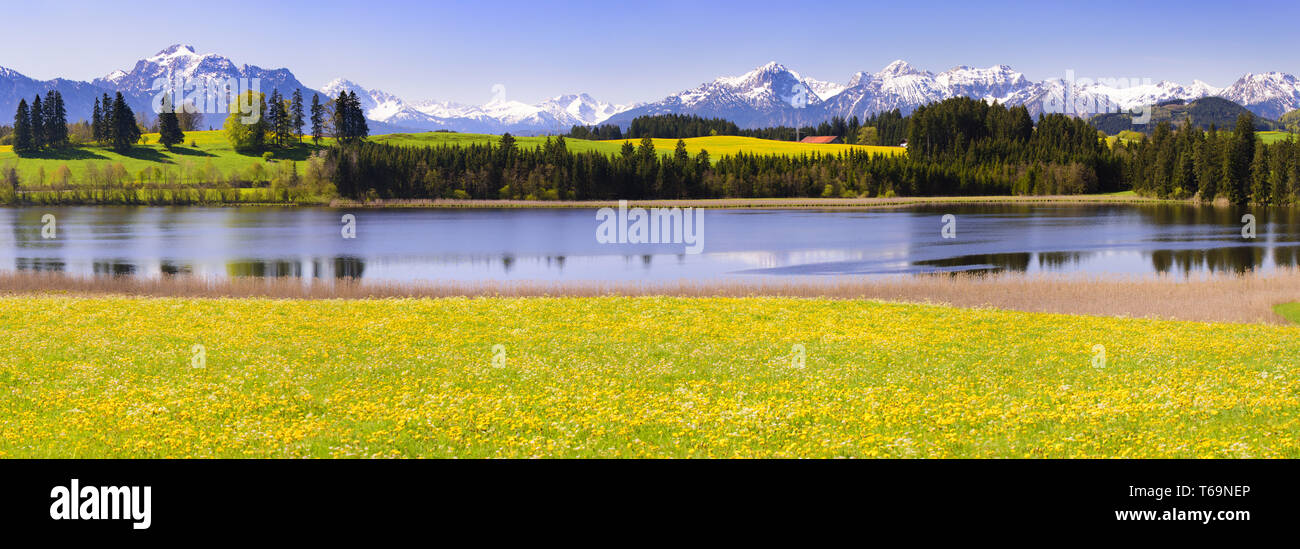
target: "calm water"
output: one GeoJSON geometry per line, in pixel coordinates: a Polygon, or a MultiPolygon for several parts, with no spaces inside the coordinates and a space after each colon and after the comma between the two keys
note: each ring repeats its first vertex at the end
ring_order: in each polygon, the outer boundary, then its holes
{"type": "Polygon", "coordinates": [[[1258,237],[1252,242],[1241,238],[1241,211],[1168,204],[1163,206],[968,206],[869,211],[754,210],[707,210],[704,215],[703,254],[686,254],[684,244],[599,244],[595,210],[348,210],[285,208],[120,208],[114,207],[0,208],[0,270],[155,276],[165,273],[190,273],[209,276],[361,277],[372,280],[521,279],[672,280],[740,277],[870,275],[970,270],[1132,273],[1267,270],[1300,262],[1300,214],[1289,210],[1255,210],[1258,237]],[[357,215],[356,239],[342,238],[342,214],[357,215]],[[956,214],[956,239],[941,238],[942,215],[956,214]],[[56,239],[42,238],[43,214],[55,215],[56,239]]]}

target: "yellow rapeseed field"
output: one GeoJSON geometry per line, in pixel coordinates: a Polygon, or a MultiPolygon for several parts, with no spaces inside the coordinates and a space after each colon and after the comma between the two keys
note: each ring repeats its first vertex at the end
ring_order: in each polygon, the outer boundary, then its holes
{"type": "Polygon", "coordinates": [[[1225,457],[1300,457],[1300,328],[1105,318],[862,301],[785,298],[480,298],[349,300],[200,299],[42,296],[0,298],[0,457],[1225,457]]]}

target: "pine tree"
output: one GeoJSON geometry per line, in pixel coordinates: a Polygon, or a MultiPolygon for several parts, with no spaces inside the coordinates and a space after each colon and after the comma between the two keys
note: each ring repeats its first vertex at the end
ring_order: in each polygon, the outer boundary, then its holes
{"type": "Polygon", "coordinates": [[[302,141],[303,128],[305,123],[303,107],[303,101],[301,89],[295,89],[292,97],[291,114],[291,125],[299,143],[302,141]]]}
{"type": "Polygon", "coordinates": [[[158,140],[166,149],[171,150],[173,145],[184,142],[184,134],[180,127],[180,123],[174,108],[170,104],[170,99],[164,96],[162,107],[162,112],[159,113],[158,122],[160,135],[158,140]]]}
{"type": "Polygon", "coordinates": [[[341,91],[335,102],[334,111],[334,126],[336,138],[344,142],[354,142],[368,136],[368,126],[358,98],[354,92],[341,91]]]}
{"type": "Polygon", "coordinates": [[[57,126],[56,137],[56,145],[60,147],[67,147],[69,144],[69,136],[67,114],[66,106],[63,98],[61,92],[55,91],[55,113],[54,118],[57,126]]]}
{"type": "Polygon", "coordinates": [[[1290,164],[1291,158],[1294,153],[1293,141],[1290,139],[1274,144],[1269,153],[1269,186],[1273,196],[1271,203],[1277,205],[1286,205],[1290,204],[1291,190],[1289,185],[1287,172],[1290,164]]]}
{"type": "Polygon", "coordinates": [[[268,129],[272,135],[272,146],[278,146],[280,141],[279,136],[279,131],[282,121],[280,105],[281,101],[280,95],[277,89],[273,89],[270,95],[268,108],[264,112],[264,116],[266,123],[268,129]]]}
{"type": "Polygon", "coordinates": [[[55,117],[55,109],[54,90],[48,90],[42,102],[43,110],[41,114],[42,118],[42,124],[45,134],[43,140],[46,145],[52,148],[57,146],[57,133],[55,117]]]}
{"type": "Polygon", "coordinates": [[[101,143],[104,141],[103,128],[103,119],[100,102],[100,98],[96,97],[92,113],[91,129],[92,133],[92,139],[97,143],[101,143]]]}
{"type": "Polygon", "coordinates": [[[349,92],[350,98],[350,106],[352,117],[351,127],[353,132],[352,138],[357,139],[363,139],[368,137],[369,132],[367,123],[358,96],[353,92],[349,92]]]}
{"type": "Polygon", "coordinates": [[[117,92],[114,99],[111,118],[109,123],[110,129],[110,140],[114,149],[120,151],[126,151],[139,140],[141,133],[136,123],[134,114],[125,100],[121,92],[117,92]]]}
{"type": "Polygon", "coordinates": [[[290,147],[293,136],[293,123],[291,111],[292,109],[290,100],[282,97],[277,106],[279,123],[276,129],[277,141],[277,145],[283,148],[290,147]]]}
{"type": "Polygon", "coordinates": [[[349,138],[349,99],[348,94],[344,91],[340,91],[339,95],[334,102],[333,124],[334,134],[338,142],[347,142],[349,138]]]}
{"type": "Polygon", "coordinates": [[[1194,162],[1196,166],[1199,197],[1202,201],[1213,201],[1217,192],[1216,187],[1220,177],[1216,171],[1217,165],[1214,160],[1213,147],[1217,147],[1217,140],[1212,133],[1210,138],[1202,140],[1196,145],[1194,162]]]}
{"type": "Polygon", "coordinates": [[[1226,194],[1232,203],[1239,206],[1243,206],[1248,202],[1251,183],[1251,165],[1254,159],[1255,141],[1255,134],[1253,116],[1249,114],[1243,114],[1238,117],[1236,128],[1229,143],[1228,150],[1224,160],[1225,174],[1227,181],[1226,194]]]}
{"type": "Polygon", "coordinates": [[[65,105],[60,92],[51,89],[47,94],[44,104],[44,118],[43,123],[46,134],[45,142],[52,147],[61,148],[68,145],[68,135],[65,105]]]}
{"type": "Polygon", "coordinates": [[[33,150],[39,150],[44,147],[45,143],[46,134],[44,122],[44,110],[39,93],[37,94],[32,103],[30,109],[30,124],[31,138],[33,150]]]}
{"type": "Polygon", "coordinates": [[[501,138],[498,147],[500,158],[497,167],[501,169],[508,168],[511,164],[516,151],[516,139],[508,132],[504,132],[501,138]]]}
{"type": "Polygon", "coordinates": [[[33,151],[33,147],[30,122],[30,117],[28,105],[25,99],[21,99],[18,105],[14,120],[13,139],[13,148],[16,153],[21,154],[28,153],[33,151]]]}
{"type": "Polygon", "coordinates": [[[101,118],[101,144],[111,144],[113,133],[112,123],[113,119],[112,109],[113,111],[113,103],[108,94],[104,93],[101,98],[101,105],[102,109],[101,118]]]}
{"type": "Polygon", "coordinates": [[[318,146],[324,134],[325,107],[320,103],[319,94],[313,94],[311,109],[311,114],[312,138],[314,143],[318,146]]]}
{"type": "Polygon", "coordinates": [[[258,112],[263,113],[253,125],[253,150],[261,150],[266,146],[265,139],[269,129],[268,121],[265,115],[268,112],[265,94],[258,94],[259,108],[258,112]]]}
{"type": "Polygon", "coordinates": [[[1269,147],[1256,147],[1251,164],[1251,194],[1253,202],[1263,205],[1268,205],[1273,201],[1269,165],[1269,147]]]}

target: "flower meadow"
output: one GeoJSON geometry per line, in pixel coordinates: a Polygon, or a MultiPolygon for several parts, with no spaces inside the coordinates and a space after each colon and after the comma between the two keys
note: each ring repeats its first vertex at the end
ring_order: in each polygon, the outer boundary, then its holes
{"type": "Polygon", "coordinates": [[[760,298],[587,297],[306,300],[22,296],[0,298],[0,457],[267,457],[1028,457],[1204,457],[1209,458],[1300,457],[1300,327],[1200,323],[1034,313],[856,300],[760,298]]]}

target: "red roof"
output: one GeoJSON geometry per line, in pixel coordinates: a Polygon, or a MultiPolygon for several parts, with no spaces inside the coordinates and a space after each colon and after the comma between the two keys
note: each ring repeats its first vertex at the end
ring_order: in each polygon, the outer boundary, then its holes
{"type": "Polygon", "coordinates": [[[810,136],[802,139],[799,143],[826,144],[830,144],[835,142],[839,138],[836,136],[810,136]]]}

